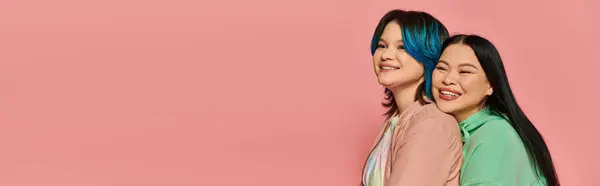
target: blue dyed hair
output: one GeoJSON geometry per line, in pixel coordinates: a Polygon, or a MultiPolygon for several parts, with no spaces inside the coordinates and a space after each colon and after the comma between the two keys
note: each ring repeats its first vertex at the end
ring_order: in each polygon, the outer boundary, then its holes
{"type": "MultiPolygon", "coordinates": [[[[371,42],[371,54],[374,55],[376,49],[380,38],[386,25],[395,20],[401,27],[404,45],[406,52],[423,65],[424,69],[424,84],[422,88],[425,92],[426,96],[433,100],[431,89],[432,84],[431,79],[432,73],[436,66],[442,51],[442,42],[449,37],[447,29],[441,22],[431,15],[425,12],[415,11],[392,10],[382,17],[376,29],[371,42]]],[[[386,93],[390,98],[391,91],[386,89],[386,93]]]]}

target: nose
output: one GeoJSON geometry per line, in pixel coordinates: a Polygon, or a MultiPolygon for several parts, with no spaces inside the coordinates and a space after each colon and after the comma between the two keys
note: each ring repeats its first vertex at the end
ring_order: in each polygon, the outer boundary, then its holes
{"type": "Polygon", "coordinates": [[[393,48],[389,47],[385,49],[382,54],[381,58],[385,61],[385,60],[389,60],[393,59],[395,55],[395,50],[394,52],[393,48]]]}
{"type": "Polygon", "coordinates": [[[448,74],[447,72],[443,81],[442,81],[444,85],[448,86],[449,85],[455,85],[456,83],[456,73],[450,72],[448,74]]]}

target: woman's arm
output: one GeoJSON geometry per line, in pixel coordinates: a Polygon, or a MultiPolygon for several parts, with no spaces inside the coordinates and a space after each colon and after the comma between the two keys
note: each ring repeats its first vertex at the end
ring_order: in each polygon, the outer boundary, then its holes
{"type": "MultiPolygon", "coordinates": [[[[419,186],[423,185],[432,186],[443,186],[448,182],[451,172],[461,166],[462,148],[462,143],[460,135],[458,131],[458,126],[454,124],[448,124],[446,120],[428,119],[415,125],[411,130],[406,140],[403,144],[398,144],[400,147],[397,152],[390,176],[386,182],[386,186],[419,186]]],[[[459,172],[455,171],[456,177],[459,172]]]]}

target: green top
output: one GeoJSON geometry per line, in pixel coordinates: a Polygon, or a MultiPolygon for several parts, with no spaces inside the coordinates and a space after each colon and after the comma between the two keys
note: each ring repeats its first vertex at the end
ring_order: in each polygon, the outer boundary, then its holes
{"type": "Polygon", "coordinates": [[[545,185],[545,179],[541,180],[539,179],[529,158],[525,148],[517,133],[506,118],[501,116],[492,114],[490,110],[486,108],[474,114],[465,120],[459,123],[464,144],[463,151],[464,164],[461,170],[460,186],[541,186],[545,185]]]}

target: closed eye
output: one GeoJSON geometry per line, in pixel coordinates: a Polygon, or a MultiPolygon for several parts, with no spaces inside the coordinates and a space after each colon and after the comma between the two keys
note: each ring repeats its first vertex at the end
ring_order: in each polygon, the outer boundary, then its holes
{"type": "Polygon", "coordinates": [[[438,70],[447,70],[443,67],[439,67],[439,66],[434,69],[438,70]]]}
{"type": "Polygon", "coordinates": [[[461,71],[458,73],[463,74],[472,74],[472,72],[468,71],[461,71]]]}

